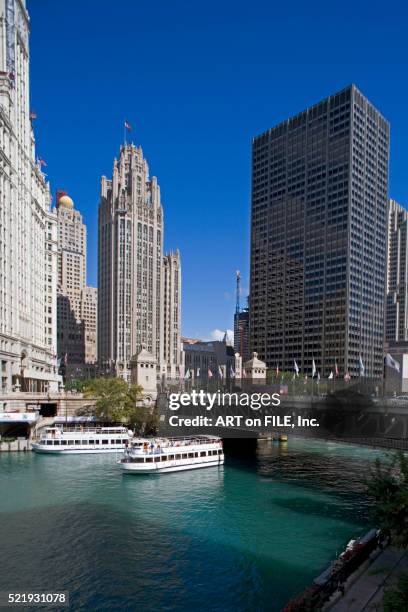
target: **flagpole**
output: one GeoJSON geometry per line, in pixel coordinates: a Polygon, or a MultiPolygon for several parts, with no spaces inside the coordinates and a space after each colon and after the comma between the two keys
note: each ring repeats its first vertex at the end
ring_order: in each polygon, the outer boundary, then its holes
{"type": "Polygon", "coordinates": [[[125,147],[127,143],[126,136],[126,121],[124,121],[124,143],[125,147]]]}

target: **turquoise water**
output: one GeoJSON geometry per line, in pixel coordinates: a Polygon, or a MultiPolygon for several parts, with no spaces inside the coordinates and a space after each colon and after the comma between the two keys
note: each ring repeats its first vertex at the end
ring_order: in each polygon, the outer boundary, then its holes
{"type": "Polygon", "coordinates": [[[384,453],[370,449],[306,440],[290,440],[287,446],[260,441],[256,455],[243,460],[227,457],[225,467],[150,476],[123,476],[115,464],[115,455],[52,456],[0,453],[0,543],[1,557],[0,590],[69,591],[71,610],[145,610],[205,610],[234,611],[277,610],[322,571],[351,538],[363,533],[371,525],[363,481],[370,462],[384,453]]]}

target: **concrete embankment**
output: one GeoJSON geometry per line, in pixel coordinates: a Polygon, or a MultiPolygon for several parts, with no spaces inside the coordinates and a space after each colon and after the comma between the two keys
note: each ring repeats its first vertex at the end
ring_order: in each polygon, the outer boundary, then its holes
{"type": "Polygon", "coordinates": [[[20,440],[15,440],[11,442],[0,442],[0,452],[22,452],[31,451],[30,441],[26,439],[22,439],[20,440]]]}

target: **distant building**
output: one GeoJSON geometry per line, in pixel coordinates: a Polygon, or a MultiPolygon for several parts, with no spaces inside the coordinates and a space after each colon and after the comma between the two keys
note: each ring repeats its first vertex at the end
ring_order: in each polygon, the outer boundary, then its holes
{"type": "Polygon", "coordinates": [[[164,344],[163,355],[166,366],[166,377],[173,379],[179,378],[180,374],[180,369],[182,361],[181,354],[181,266],[179,250],[175,252],[165,255],[163,261],[164,287],[163,321],[164,329],[163,338],[164,344]]]}
{"type": "Polygon", "coordinates": [[[58,244],[58,354],[63,366],[64,374],[71,378],[82,378],[91,370],[82,366],[95,364],[97,360],[97,304],[98,294],[97,289],[86,285],[87,263],[87,231],[80,212],[75,209],[73,201],[66,193],[59,190],[57,194],[58,244]]]}
{"type": "Polygon", "coordinates": [[[227,343],[226,333],[222,341],[208,341],[206,342],[198,341],[191,343],[183,343],[184,361],[184,372],[189,374],[191,378],[205,380],[212,379],[229,380],[235,372],[235,357],[234,348],[227,343]]]}
{"type": "Polygon", "coordinates": [[[38,394],[58,391],[60,379],[56,370],[56,272],[57,244],[56,217],[51,208],[49,185],[42,170],[46,162],[37,158],[29,96],[29,45],[30,25],[25,0],[0,0],[0,140],[1,164],[0,173],[0,409],[19,409],[25,406],[17,399],[10,399],[13,393],[19,391],[38,394]]]}
{"type": "Polygon", "coordinates": [[[365,376],[380,377],[383,373],[384,309],[386,266],[388,190],[389,123],[353,84],[253,139],[252,176],[250,315],[250,346],[269,367],[292,371],[295,359],[302,372],[311,373],[313,360],[321,376],[328,376],[336,362],[341,374],[359,375],[363,363],[365,376]]]}
{"type": "Polygon", "coordinates": [[[390,200],[388,211],[388,242],[387,277],[386,322],[385,337],[387,342],[406,342],[408,338],[408,219],[408,211],[394,200],[390,200]]]}
{"type": "Polygon", "coordinates": [[[121,146],[119,160],[114,160],[111,180],[103,176],[101,182],[101,199],[99,208],[98,311],[98,355],[101,371],[111,372],[130,381],[130,361],[143,345],[146,351],[156,358],[158,377],[177,374],[181,346],[177,347],[180,338],[181,286],[180,258],[178,253],[163,257],[163,237],[164,225],[160,189],[156,177],[150,177],[148,165],[141,148],[131,144],[121,146]]]}
{"type": "Polygon", "coordinates": [[[242,357],[244,362],[248,360],[250,355],[249,348],[249,308],[245,308],[239,312],[236,312],[234,316],[234,350],[239,353],[242,357]]]}

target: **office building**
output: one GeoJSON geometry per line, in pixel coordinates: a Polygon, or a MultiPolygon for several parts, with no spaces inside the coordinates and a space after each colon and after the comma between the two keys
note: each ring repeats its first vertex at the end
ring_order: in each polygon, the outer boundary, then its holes
{"type": "Polygon", "coordinates": [[[384,306],[387,232],[389,124],[360,91],[353,84],[253,139],[252,182],[250,316],[250,346],[270,367],[293,371],[294,358],[303,372],[311,374],[313,359],[321,376],[327,376],[337,363],[340,374],[383,376],[384,306]]]}
{"type": "Polygon", "coordinates": [[[141,148],[131,144],[121,146],[119,160],[114,160],[112,178],[101,177],[101,200],[99,209],[98,312],[98,352],[101,371],[131,380],[130,359],[143,348],[156,359],[158,377],[176,374],[179,351],[176,346],[180,336],[181,280],[179,254],[163,257],[163,239],[164,225],[160,189],[156,177],[150,177],[148,165],[141,148]]]}
{"type": "Polygon", "coordinates": [[[74,202],[66,193],[59,190],[57,194],[58,244],[58,295],[57,299],[58,315],[58,354],[64,367],[64,374],[69,370],[73,376],[77,372],[82,374],[84,364],[95,364],[97,360],[97,289],[86,285],[87,263],[87,231],[80,212],[75,209],[74,202]]]}
{"type": "Polygon", "coordinates": [[[386,310],[386,341],[390,343],[401,342],[407,343],[408,338],[408,234],[407,229],[408,213],[405,208],[393,200],[390,200],[388,211],[387,289],[386,310]]]}
{"type": "Polygon", "coordinates": [[[58,391],[59,377],[56,371],[56,318],[57,240],[56,215],[52,212],[49,185],[42,171],[46,164],[42,159],[37,160],[33,126],[34,114],[30,113],[29,94],[29,17],[23,0],[0,0],[0,139],[0,373],[0,394],[7,399],[1,402],[3,409],[24,407],[12,394],[17,392],[44,393],[58,391]]]}

